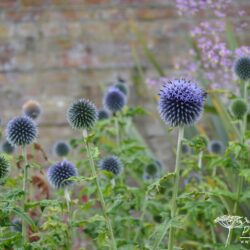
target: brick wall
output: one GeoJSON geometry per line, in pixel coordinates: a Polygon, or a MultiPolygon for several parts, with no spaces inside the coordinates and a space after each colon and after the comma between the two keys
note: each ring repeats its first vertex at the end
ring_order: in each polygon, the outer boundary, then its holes
{"type": "MultiPolygon", "coordinates": [[[[30,98],[38,100],[42,104],[44,112],[40,120],[40,141],[48,147],[58,138],[65,139],[72,135],[72,131],[68,126],[65,119],[65,111],[74,98],[82,96],[87,97],[100,106],[102,92],[106,85],[115,80],[118,75],[128,80],[131,89],[135,88],[131,77],[135,64],[131,51],[131,44],[137,48],[140,60],[146,69],[146,76],[156,76],[157,74],[149,64],[144,55],[138,39],[131,29],[131,21],[135,22],[150,48],[166,71],[172,68],[176,57],[185,56],[188,51],[187,34],[189,26],[197,20],[178,17],[173,0],[50,0],[0,0],[0,103],[1,107],[0,114],[5,123],[13,116],[19,114],[22,104],[30,98]]],[[[139,119],[138,123],[143,123],[139,130],[145,135],[148,142],[157,155],[164,160],[169,160],[171,147],[166,141],[165,131],[154,117],[139,119]]],[[[246,0],[237,0],[237,4],[241,5],[250,15],[250,3],[246,0]]],[[[139,102],[150,110],[154,109],[153,104],[142,98],[139,102]]],[[[137,92],[131,91],[132,95],[130,99],[131,103],[138,104],[137,92]]],[[[209,14],[202,12],[199,18],[205,17],[209,19],[209,14]]]]}

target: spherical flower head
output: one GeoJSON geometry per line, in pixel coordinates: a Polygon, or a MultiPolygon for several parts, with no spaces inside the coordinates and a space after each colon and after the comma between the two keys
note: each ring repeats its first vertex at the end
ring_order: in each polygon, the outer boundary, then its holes
{"type": "Polygon", "coordinates": [[[113,113],[115,113],[121,110],[125,106],[126,102],[126,97],[118,88],[114,87],[110,87],[107,92],[105,96],[104,95],[103,103],[106,108],[113,113]]]}
{"type": "Polygon", "coordinates": [[[247,112],[248,112],[248,108],[247,104],[244,99],[239,98],[237,99],[236,99],[232,102],[231,107],[231,111],[234,117],[238,119],[242,119],[247,112]]]}
{"type": "Polygon", "coordinates": [[[185,154],[190,154],[191,152],[191,147],[190,149],[189,145],[185,144],[182,144],[181,149],[182,153],[185,154]]]}
{"type": "Polygon", "coordinates": [[[49,183],[55,188],[57,189],[62,188],[64,188],[73,184],[73,181],[69,180],[67,180],[71,177],[78,176],[78,172],[75,166],[70,162],[66,160],[59,162],[49,167],[48,172],[47,170],[47,175],[49,183]]]}
{"type": "Polygon", "coordinates": [[[150,163],[147,165],[146,165],[144,173],[144,180],[155,179],[160,177],[160,173],[162,169],[162,164],[158,160],[154,160],[154,161],[150,163]]]}
{"type": "Polygon", "coordinates": [[[123,169],[123,166],[119,158],[115,156],[108,156],[104,158],[99,162],[99,166],[101,170],[103,170],[108,171],[112,173],[116,176],[118,176],[122,173],[123,169]]]}
{"type": "Polygon", "coordinates": [[[115,87],[119,90],[126,96],[128,95],[128,88],[126,84],[121,82],[118,83],[113,86],[115,87]]]}
{"type": "Polygon", "coordinates": [[[224,150],[224,146],[222,142],[221,141],[214,140],[210,141],[210,142],[208,146],[208,151],[215,154],[222,154],[224,150]]]}
{"type": "Polygon", "coordinates": [[[42,111],[40,104],[36,101],[34,100],[30,100],[26,102],[25,102],[22,108],[24,115],[25,115],[33,119],[37,119],[41,113],[42,111]]]}
{"type": "Polygon", "coordinates": [[[88,100],[82,98],[82,99],[76,101],[72,104],[68,110],[67,116],[69,124],[74,128],[79,129],[83,129],[88,130],[92,128],[94,126],[97,119],[97,109],[95,105],[91,102],[88,100]]]}
{"type": "Polygon", "coordinates": [[[242,57],[238,59],[237,59],[234,65],[234,71],[237,76],[242,80],[246,80],[250,79],[250,57],[242,57]]]}
{"type": "Polygon", "coordinates": [[[67,142],[63,141],[59,141],[55,143],[53,147],[53,151],[57,156],[62,157],[67,156],[70,151],[70,146],[67,142]]]}
{"type": "Polygon", "coordinates": [[[36,123],[30,118],[26,116],[20,116],[22,117],[18,117],[14,118],[8,122],[6,130],[6,135],[7,139],[12,145],[19,146],[23,146],[29,144],[30,144],[36,139],[38,132],[36,123]]]}
{"type": "Polygon", "coordinates": [[[1,147],[2,151],[7,154],[13,154],[15,150],[15,146],[14,146],[7,141],[6,139],[2,144],[1,147]]]}
{"type": "Polygon", "coordinates": [[[0,157],[0,184],[4,183],[9,174],[10,170],[10,166],[9,162],[5,157],[1,156],[0,157]]]}
{"type": "Polygon", "coordinates": [[[185,79],[180,79],[178,80],[168,81],[163,87],[160,92],[159,110],[162,120],[167,124],[173,127],[188,125],[192,125],[200,119],[203,110],[204,102],[206,97],[206,93],[198,86],[194,83],[190,81],[186,81],[185,79]]]}
{"type": "Polygon", "coordinates": [[[102,108],[98,110],[98,120],[104,120],[109,118],[110,116],[110,114],[108,110],[104,108],[102,108]]]}

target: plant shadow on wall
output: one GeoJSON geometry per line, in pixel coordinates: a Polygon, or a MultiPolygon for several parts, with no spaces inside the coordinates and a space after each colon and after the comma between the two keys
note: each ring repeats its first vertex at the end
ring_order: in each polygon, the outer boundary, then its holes
{"type": "MultiPolygon", "coordinates": [[[[61,138],[53,146],[53,153],[59,160],[48,159],[43,147],[38,143],[39,117],[42,113],[41,106],[35,101],[31,100],[23,105],[23,114],[9,121],[4,131],[5,137],[1,142],[0,171],[1,188],[0,197],[0,249],[32,249],[36,250],[59,249],[106,249],[135,250],[178,249],[191,250],[250,249],[249,183],[250,179],[249,134],[249,101],[250,57],[241,55],[233,64],[233,72],[236,76],[239,89],[233,92],[229,90],[214,90],[208,84],[206,67],[200,67],[198,82],[184,78],[161,79],[156,82],[161,86],[158,105],[159,116],[170,130],[178,130],[175,171],[168,172],[159,158],[158,160],[142,139],[134,123],[134,117],[150,114],[141,107],[128,107],[129,93],[127,83],[119,80],[107,89],[103,97],[103,107],[98,108],[89,100],[82,98],[73,102],[64,117],[72,128],[78,132],[78,136],[68,142],[61,138]],[[203,115],[212,115],[211,124],[219,130],[214,134],[202,127],[203,115]],[[217,94],[226,93],[231,98],[229,108],[225,107],[224,103],[217,94]],[[196,125],[196,137],[185,136],[190,127],[196,125]],[[226,138],[217,137],[217,132],[223,128],[226,138]],[[45,163],[41,164],[37,157],[42,157],[45,163]]],[[[141,36],[142,44],[150,60],[160,74],[165,74],[156,60],[147,48],[141,36]]],[[[143,73],[138,67],[138,71],[143,79],[143,73]]],[[[133,50],[135,59],[137,51],[133,50]]]]}

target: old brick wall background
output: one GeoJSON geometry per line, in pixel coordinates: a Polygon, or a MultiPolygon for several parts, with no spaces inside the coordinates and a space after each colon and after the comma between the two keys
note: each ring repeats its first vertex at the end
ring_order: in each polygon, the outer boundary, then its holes
{"type": "MultiPolygon", "coordinates": [[[[130,22],[134,21],[146,40],[148,46],[152,51],[164,69],[168,72],[174,67],[175,58],[187,55],[189,46],[187,41],[188,35],[188,28],[195,20],[181,17],[177,15],[174,0],[0,0],[0,116],[5,124],[12,117],[19,114],[23,103],[29,99],[37,99],[43,107],[43,115],[39,121],[40,127],[40,135],[39,140],[48,150],[56,139],[68,139],[73,133],[65,120],[65,112],[69,104],[77,97],[86,97],[92,100],[100,107],[102,102],[101,98],[103,89],[119,75],[128,81],[131,91],[130,103],[142,105],[150,110],[154,109],[153,104],[144,98],[137,98],[137,93],[132,80],[135,64],[131,51],[131,44],[137,48],[142,65],[146,68],[147,77],[158,75],[145,57],[138,39],[131,29],[130,22]]],[[[164,130],[157,119],[151,117],[139,119],[139,130],[145,137],[153,151],[163,160],[169,163],[171,156],[172,149],[164,130]]],[[[239,4],[250,14],[250,0],[237,0],[234,4],[239,4]]]]}

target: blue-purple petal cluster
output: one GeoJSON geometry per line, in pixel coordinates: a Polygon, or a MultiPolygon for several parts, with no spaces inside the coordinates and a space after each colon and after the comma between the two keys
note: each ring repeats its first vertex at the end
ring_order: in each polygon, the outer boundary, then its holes
{"type": "Polygon", "coordinates": [[[166,82],[160,92],[159,110],[162,120],[167,124],[173,127],[188,125],[192,125],[199,120],[203,111],[204,102],[206,98],[206,93],[199,86],[192,82],[184,79],[177,79],[170,81],[166,82]]]}
{"type": "Polygon", "coordinates": [[[49,167],[47,174],[48,180],[51,185],[55,188],[57,189],[62,188],[69,186],[73,184],[73,181],[69,180],[67,180],[71,177],[78,176],[78,172],[74,164],[66,160],[64,160],[62,161],[57,163],[49,167]]]}
{"type": "Polygon", "coordinates": [[[237,59],[234,65],[234,69],[235,73],[240,79],[245,80],[249,80],[250,78],[250,57],[242,57],[238,59],[237,59]]]}
{"type": "Polygon", "coordinates": [[[68,110],[67,117],[69,123],[73,128],[80,129],[90,129],[94,126],[97,119],[97,109],[95,105],[91,102],[88,100],[82,98],[82,99],[76,101],[72,104],[68,110]]]}
{"type": "Polygon", "coordinates": [[[102,108],[98,110],[98,120],[104,120],[109,118],[110,116],[110,114],[108,110],[104,108],[102,108]]]}
{"type": "Polygon", "coordinates": [[[68,155],[68,154],[70,150],[70,146],[67,142],[63,141],[59,141],[55,143],[53,147],[53,150],[56,155],[60,157],[62,157],[68,155]]]}
{"type": "Polygon", "coordinates": [[[10,169],[10,165],[8,160],[5,157],[1,156],[0,157],[0,183],[1,185],[4,181],[5,182],[6,179],[9,174],[10,169]]]}
{"type": "Polygon", "coordinates": [[[115,156],[108,156],[104,158],[99,162],[99,166],[101,170],[103,170],[111,172],[115,175],[117,176],[121,174],[123,170],[123,166],[119,158],[115,156]]]}
{"type": "Polygon", "coordinates": [[[15,150],[15,146],[14,146],[11,144],[6,140],[2,143],[1,148],[1,149],[4,153],[9,154],[13,154],[15,150]]]}
{"type": "Polygon", "coordinates": [[[14,118],[8,122],[6,130],[6,135],[8,142],[9,142],[13,145],[18,146],[23,146],[29,144],[30,144],[36,139],[38,131],[37,130],[37,126],[35,122],[30,118],[26,116],[20,116],[22,117],[18,117],[14,118]]]}
{"type": "Polygon", "coordinates": [[[224,146],[222,142],[221,141],[213,140],[209,142],[208,147],[209,152],[213,153],[214,154],[222,154],[224,151],[224,146]]]}
{"type": "Polygon", "coordinates": [[[105,95],[103,99],[103,104],[107,109],[113,113],[115,113],[121,110],[125,106],[127,99],[126,97],[118,88],[114,87],[110,87],[105,95]]]}

